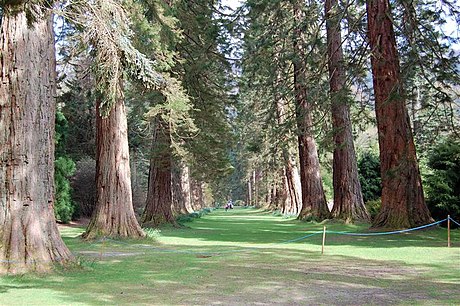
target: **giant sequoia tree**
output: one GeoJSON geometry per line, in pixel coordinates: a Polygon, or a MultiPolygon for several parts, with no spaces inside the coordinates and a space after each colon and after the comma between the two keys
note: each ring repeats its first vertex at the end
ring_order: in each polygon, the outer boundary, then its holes
{"type": "Polygon", "coordinates": [[[407,110],[405,103],[404,90],[400,74],[399,58],[397,52],[395,35],[391,18],[390,2],[386,0],[367,0],[368,35],[372,54],[371,59],[377,123],[379,139],[382,185],[382,208],[373,223],[373,227],[407,228],[429,223],[432,219],[425,203],[414,143],[407,110]]]}
{"type": "Polygon", "coordinates": [[[299,219],[315,218],[321,220],[328,218],[330,214],[327,205],[320,171],[320,167],[315,138],[313,133],[312,102],[308,91],[307,82],[307,67],[305,66],[307,53],[305,50],[306,46],[306,34],[303,30],[306,28],[305,11],[306,9],[303,1],[294,1],[293,8],[293,13],[295,22],[294,29],[293,48],[295,56],[293,63],[293,79],[295,91],[296,115],[297,119],[300,173],[302,188],[302,209],[299,215],[299,219]]]}
{"type": "Polygon", "coordinates": [[[124,104],[124,89],[123,84],[124,76],[128,75],[146,89],[157,90],[164,87],[165,81],[155,70],[153,62],[135,48],[131,42],[131,24],[124,8],[119,1],[106,0],[89,3],[85,2],[77,2],[69,8],[73,15],[72,21],[77,22],[83,30],[85,43],[92,46],[92,50],[94,57],[94,72],[96,76],[96,88],[100,95],[97,102],[96,136],[97,148],[96,170],[97,203],[90,223],[83,237],[92,238],[99,236],[126,237],[138,238],[144,235],[137,221],[132,205],[127,125],[126,112],[124,104]]]}
{"type": "Polygon", "coordinates": [[[56,225],[53,211],[54,199],[54,131],[56,87],[55,82],[55,56],[52,17],[46,10],[42,12],[36,2],[22,1],[1,1],[1,7],[3,14],[1,21],[0,46],[0,216],[0,273],[22,273],[32,271],[40,272],[49,270],[55,262],[64,263],[73,259],[72,255],[62,241],[56,225]]]}
{"type": "Polygon", "coordinates": [[[96,133],[96,206],[89,225],[84,235],[85,238],[94,238],[98,236],[123,237],[132,237],[130,238],[142,237],[144,234],[138,223],[134,213],[132,202],[131,184],[126,112],[124,103],[121,97],[112,108],[108,116],[101,115],[101,104],[99,99],[97,104],[96,133]]]}
{"type": "Polygon", "coordinates": [[[331,108],[334,137],[333,170],[334,204],[332,212],[333,217],[352,222],[356,220],[365,221],[369,221],[369,216],[364,205],[358,174],[356,155],[353,140],[348,93],[346,86],[345,66],[342,48],[342,43],[340,22],[343,14],[341,11],[337,0],[325,0],[325,8],[327,35],[329,76],[331,100],[331,108]]]}
{"type": "Polygon", "coordinates": [[[168,122],[159,117],[154,120],[153,135],[153,146],[150,160],[150,164],[148,184],[148,191],[145,209],[142,218],[142,222],[145,226],[154,227],[166,223],[175,223],[175,219],[173,215],[172,206],[172,166],[171,139],[170,130],[168,122]]]}
{"type": "Polygon", "coordinates": [[[247,3],[247,11],[244,29],[244,52],[242,86],[242,117],[245,121],[241,128],[243,139],[251,153],[250,165],[257,175],[252,175],[251,189],[257,180],[258,191],[269,203],[271,208],[290,214],[298,214],[301,219],[313,218],[324,219],[329,215],[323,188],[316,142],[317,131],[314,120],[315,115],[315,106],[319,101],[315,86],[322,82],[318,80],[318,69],[312,65],[318,58],[318,25],[317,21],[308,22],[307,18],[318,17],[316,7],[307,7],[303,1],[258,1],[247,3]],[[300,185],[297,169],[300,162],[300,185]]]}

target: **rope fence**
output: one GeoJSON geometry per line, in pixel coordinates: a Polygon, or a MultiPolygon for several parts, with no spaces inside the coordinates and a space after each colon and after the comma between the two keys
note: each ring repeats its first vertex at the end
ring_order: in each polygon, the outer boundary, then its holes
{"type": "Polygon", "coordinates": [[[460,223],[449,217],[450,221],[451,221],[456,224],[456,225],[460,227],[460,223]]]}
{"type": "MultiPolygon", "coordinates": [[[[326,230],[326,226],[322,231],[318,231],[296,238],[279,242],[276,244],[287,244],[304,240],[323,233],[323,237],[322,254],[324,251],[324,245],[326,234],[332,234],[350,236],[377,236],[397,234],[405,233],[419,230],[435,226],[447,221],[448,222],[452,221],[456,224],[460,226],[460,224],[449,216],[447,218],[428,224],[408,229],[384,232],[362,233],[326,230]]],[[[107,241],[111,241],[119,244],[135,246],[140,248],[147,249],[158,252],[183,254],[204,255],[213,255],[229,253],[236,253],[260,249],[256,247],[249,247],[232,250],[204,251],[178,250],[162,248],[148,245],[131,244],[123,241],[107,238],[103,238],[95,242],[107,241]]],[[[448,247],[450,247],[450,224],[448,224],[448,247]]]]}
{"type": "Polygon", "coordinates": [[[413,228],[401,230],[385,232],[365,233],[355,233],[351,232],[335,231],[331,231],[327,230],[326,232],[332,234],[344,235],[353,236],[372,236],[389,235],[403,233],[414,231],[434,226],[442,223],[448,220],[450,218],[445,218],[445,219],[429,224],[413,228]]]}
{"type": "MultiPolygon", "coordinates": [[[[279,242],[276,244],[287,244],[307,239],[320,234],[323,234],[322,253],[324,252],[324,246],[326,234],[331,234],[351,236],[376,236],[398,234],[410,232],[435,226],[447,221],[448,223],[448,247],[451,247],[450,238],[450,224],[451,220],[455,224],[460,227],[460,223],[449,216],[447,218],[428,224],[408,229],[385,232],[362,233],[339,231],[333,231],[327,230],[325,226],[322,231],[317,231],[307,235],[292,239],[279,242]]],[[[150,245],[142,244],[134,244],[119,240],[103,237],[89,244],[92,245],[96,245],[100,243],[104,243],[107,241],[117,244],[132,246],[143,249],[147,249],[158,252],[169,253],[188,254],[208,256],[229,253],[236,253],[260,249],[256,247],[248,247],[231,250],[207,251],[178,250],[162,248],[150,245]]],[[[22,261],[18,260],[0,260],[0,263],[19,264],[29,263],[50,262],[52,261],[57,262],[63,261],[58,258],[54,260],[49,260],[31,259],[22,261]]],[[[104,253],[102,250],[101,255],[104,253]]]]}

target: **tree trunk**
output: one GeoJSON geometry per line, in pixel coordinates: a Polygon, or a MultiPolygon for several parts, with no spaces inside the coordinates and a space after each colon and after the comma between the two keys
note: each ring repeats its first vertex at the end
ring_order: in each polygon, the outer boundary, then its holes
{"type": "Polygon", "coordinates": [[[259,207],[259,177],[256,170],[254,170],[253,173],[252,177],[253,179],[253,183],[254,193],[253,191],[254,197],[255,205],[259,207]]]}
{"type": "Polygon", "coordinates": [[[364,205],[358,174],[356,156],[353,139],[347,93],[345,86],[345,76],[340,24],[342,16],[338,8],[338,0],[325,0],[325,7],[327,35],[329,76],[331,100],[331,109],[334,134],[333,171],[334,205],[331,214],[335,218],[345,220],[345,222],[363,221],[367,222],[370,221],[370,217],[364,205]]]}
{"type": "Polygon", "coordinates": [[[107,118],[103,118],[100,113],[100,99],[96,104],[96,141],[97,145],[96,154],[96,206],[89,225],[83,237],[87,239],[93,239],[99,236],[119,238],[137,238],[145,236],[136,219],[132,202],[132,194],[130,174],[129,151],[128,143],[126,111],[123,100],[119,99],[117,103],[112,108],[107,118]]]}
{"type": "Polygon", "coordinates": [[[157,118],[154,126],[152,155],[150,161],[149,179],[147,199],[142,221],[143,225],[150,227],[156,227],[162,224],[167,223],[175,224],[175,220],[172,209],[172,163],[171,140],[169,125],[162,118],[157,118]]]}
{"type": "Polygon", "coordinates": [[[379,139],[382,185],[382,209],[373,222],[373,227],[405,228],[417,226],[429,223],[432,219],[425,203],[414,143],[400,75],[399,59],[396,48],[395,36],[391,19],[390,5],[388,0],[367,0],[368,33],[372,54],[371,59],[377,123],[379,139]]]}
{"type": "Polygon", "coordinates": [[[203,200],[203,193],[202,186],[201,182],[198,181],[194,179],[192,179],[190,184],[191,188],[192,203],[192,207],[194,211],[198,211],[202,209],[204,205],[203,200]]]}
{"type": "MultiPolygon", "coordinates": [[[[283,196],[279,194],[282,192],[280,187],[278,186],[282,185],[277,181],[273,181],[271,185],[270,190],[268,197],[268,208],[270,211],[281,210],[282,208],[280,204],[282,200],[279,198],[283,196]]],[[[284,179],[284,175],[282,171],[280,171],[280,177],[284,179]]]]}
{"type": "Polygon", "coordinates": [[[294,31],[294,38],[293,45],[296,58],[294,61],[294,85],[295,91],[296,113],[298,132],[298,139],[300,170],[300,174],[302,189],[302,208],[298,218],[303,219],[313,218],[319,220],[327,219],[330,215],[327,204],[323,188],[319,161],[316,144],[313,133],[311,128],[313,124],[311,112],[311,106],[308,100],[306,81],[305,53],[303,46],[304,42],[301,24],[303,25],[305,16],[300,6],[305,4],[301,1],[295,1],[294,8],[294,17],[296,24],[294,31]]]}
{"type": "Polygon", "coordinates": [[[252,194],[252,192],[251,179],[249,179],[247,184],[248,184],[247,201],[247,202],[249,206],[253,205],[252,194]]]}
{"type": "Polygon", "coordinates": [[[300,177],[296,166],[289,156],[283,153],[283,157],[285,164],[284,170],[285,182],[285,188],[287,192],[287,206],[290,209],[285,209],[285,214],[292,215],[298,215],[302,207],[301,202],[302,197],[301,190],[301,186],[300,177]]]}
{"type": "Polygon", "coordinates": [[[180,161],[175,163],[174,168],[172,174],[172,193],[173,211],[175,215],[183,215],[188,214],[193,212],[191,205],[190,182],[189,172],[189,168],[180,161]]]}
{"type": "Polygon", "coordinates": [[[4,5],[0,37],[0,212],[0,273],[18,274],[29,272],[43,272],[51,270],[55,263],[65,263],[74,259],[72,255],[61,239],[55,220],[53,209],[54,203],[54,131],[56,86],[54,36],[52,26],[52,16],[48,15],[36,21],[32,27],[27,26],[27,16],[23,11],[11,16],[8,12],[8,6],[4,5]]]}
{"type": "MultiPolygon", "coordinates": [[[[281,196],[282,214],[298,215],[301,209],[302,197],[300,176],[294,161],[293,162],[289,150],[289,144],[282,147],[282,158],[284,165],[282,173],[281,196]]],[[[275,88],[275,100],[277,125],[281,126],[284,125],[286,116],[284,107],[285,101],[277,93],[275,88]]],[[[281,76],[278,72],[277,79],[277,83],[281,83],[281,76]]]]}

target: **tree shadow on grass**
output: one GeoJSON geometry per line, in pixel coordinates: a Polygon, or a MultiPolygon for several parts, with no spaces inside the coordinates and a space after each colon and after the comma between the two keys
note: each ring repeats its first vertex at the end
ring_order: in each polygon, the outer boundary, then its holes
{"type": "MultiPolygon", "coordinates": [[[[12,285],[0,285],[0,294],[6,293],[10,290],[23,289],[30,289],[35,288],[34,286],[30,286],[12,285]]],[[[1,301],[1,297],[0,299],[1,301]]]]}

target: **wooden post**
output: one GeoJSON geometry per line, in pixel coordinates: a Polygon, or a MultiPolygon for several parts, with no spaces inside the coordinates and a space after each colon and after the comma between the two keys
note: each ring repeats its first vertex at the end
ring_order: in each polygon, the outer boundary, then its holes
{"type": "Polygon", "coordinates": [[[100,250],[99,259],[101,262],[103,257],[105,244],[106,239],[105,237],[101,238],[103,239],[102,242],[100,250]]]}
{"type": "Polygon", "coordinates": [[[323,232],[322,247],[322,252],[320,253],[324,254],[325,239],[326,237],[326,226],[324,226],[323,228],[323,232]]]}
{"type": "Polygon", "coordinates": [[[450,228],[450,215],[448,215],[447,219],[447,223],[448,239],[448,245],[447,245],[449,249],[451,247],[451,243],[450,228]]]}

